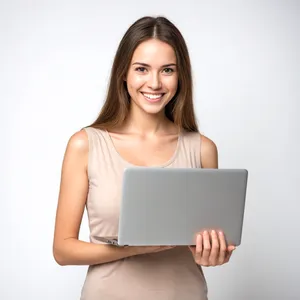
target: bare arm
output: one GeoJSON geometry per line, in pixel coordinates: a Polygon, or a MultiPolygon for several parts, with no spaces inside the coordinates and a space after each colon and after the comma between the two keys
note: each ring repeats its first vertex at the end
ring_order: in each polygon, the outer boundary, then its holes
{"type": "Polygon", "coordinates": [[[90,265],[99,264],[116,260],[129,256],[135,255],[135,249],[131,247],[120,248],[108,245],[103,245],[95,244],[78,240],[79,231],[85,206],[88,190],[88,178],[87,174],[88,152],[88,139],[85,131],[81,131],[74,134],[69,140],[65,154],[62,167],[60,189],[56,217],[53,247],[53,254],[57,263],[61,265],[90,265]]]}
{"type": "Polygon", "coordinates": [[[217,169],[218,167],[218,151],[216,146],[214,142],[205,136],[203,135],[201,135],[201,162],[202,168],[213,168],[217,169]]]}

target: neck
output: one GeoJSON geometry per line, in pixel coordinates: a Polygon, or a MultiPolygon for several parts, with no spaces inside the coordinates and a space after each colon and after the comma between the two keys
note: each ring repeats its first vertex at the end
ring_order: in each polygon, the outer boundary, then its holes
{"type": "Polygon", "coordinates": [[[133,107],[131,104],[130,109],[128,116],[125,121],[124,127],[128,130],[137,133],[141,135],[146,136],[154,135],[160,132],[165,131],[169,128],[169,121],[165,115],[163,111],[158,114],[149,114],[136,107],[133,107]]]}

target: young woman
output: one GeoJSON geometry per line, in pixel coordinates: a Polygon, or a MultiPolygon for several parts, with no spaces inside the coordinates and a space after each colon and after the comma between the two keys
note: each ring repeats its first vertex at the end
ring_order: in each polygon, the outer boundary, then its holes
{"type": "Polygon", "coordinates": [[[145,17],[138,20],[128,29],[120,43],[113,64],[107,97],[99,116],[93,124],[74,134],[68,142],[63,163],[55,229],[53,250],[55,259],[59,265],[90,265],[81,294],[81,300],[94,300],[107,299],[112,300],[131,299],[155,300],[178,299],[193,300],[207,299],[207,286],[201,267],[221,265],[229,261],[234,246],[226,245],[223,233],[214,231],[199,233],[196,247],[115,247],[97,242],[93,236],[112,236],[117,235],[122,176],[125,168],[130,166],[163,167],[218,168],[217,149],[213,141],[198,132],[193,105],[191,66],[188,52],[184,39],[176,27],[166,18],[145,17]],[[91,237],[90,242],[79,241],[78,236],[85,206],[88,214],[91,237]]]}

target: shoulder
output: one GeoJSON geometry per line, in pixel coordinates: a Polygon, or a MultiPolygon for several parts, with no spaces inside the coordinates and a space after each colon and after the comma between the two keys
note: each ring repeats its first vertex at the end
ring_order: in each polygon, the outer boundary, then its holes
{"type": "Polygon", "coordinates": [[[89,145],[88,136],[85,130],[83,129],[79,131],[74,133],[69,139],[67,144],[65,156],[68,157],[72,157],[77,159],[82,158],[86,158],[87,155],[89,150],[89,145]]]}
{"type": "Polygon", "coordinates": [[[218,168],[218,150],[216,144],[210,139],[204,135],[200,134],[201,142],[201,151],[200,149],[201,164],[203,168],[218,168]]]}

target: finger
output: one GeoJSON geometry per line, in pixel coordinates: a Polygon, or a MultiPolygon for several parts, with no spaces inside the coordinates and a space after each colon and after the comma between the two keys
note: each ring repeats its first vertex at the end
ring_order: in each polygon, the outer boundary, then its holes
{"type": "Polygon", "coordinates": [[[235,248],[229,251],[227,251],[227,253],[225,257],[224,264],[229,262],[230,259],[232,254],[235,249],[235,248]]]}
{"type": "Polygon", "coordinates": [[[212,242],[211,246],[211,250],[209,258],[209,262],[211,266],[216,266],[218,264],[219,250],[219,242],[218,235],[217,235],[215,230],[212,230],[211,233],[211,238],[212,242]]]}
{"type": "Polygon", "coordinates": [[[201,234],[198,234],[196,240],[196,244],[194,256],[195,262],[200,265],[201,263],[203,249],[202,242],[203,244],[203,239],[201,234]]]}
{"type": "Polygon", "coordinates": [[[229,245],[227,249],[227,251],[232,251],[236,249],[237,248],[233,245],[229,245]]]}
{"type": "Polygon", "coordinates": [[[227,250],[226,242],[224,234],[222,231],[219,231],[220,250],[219,255],[219,263],[220,265],[223,264],[226,256],[227,250]]]}
{"type": "Polygon", "coordinates": [[[203,239],[201,234],[198,234],[196,240],[196,254],[200,256],[200,257],[202,256],[203,246],[202,248],[203,239]]]}
{"type": "Polygon", "coordinates": [[[209,257],[211,249],[210,238],[210,236],[208,232],[206,231],[204,231],[203,236],[203,243],[202,260],[202,264],[206,266],[209,264],[209,257]]]}

